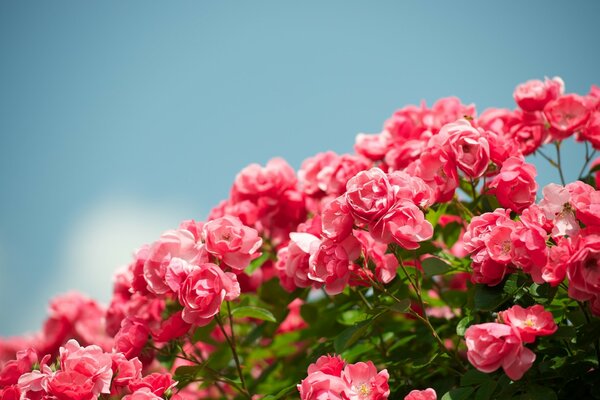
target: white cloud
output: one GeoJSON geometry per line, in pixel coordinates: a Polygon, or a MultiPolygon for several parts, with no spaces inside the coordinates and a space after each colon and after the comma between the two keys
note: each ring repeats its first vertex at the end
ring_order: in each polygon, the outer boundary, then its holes
{"type": "Polygon", "coordinates": [[[196,217],[203,214],[178,205],[154,204],[130,198],[113,198],[97,203],[79,217],[67,233],[63,253],[61,267],[57,272],[57,278],[51,290],[53,295],[71,290],[78,290],[106,304],[111,296],[114,272],[120,267],[128,264],[132,258],[133,251],[145,243],[153,242],[165,230],[176,227],[181,220],[196,217]]]}

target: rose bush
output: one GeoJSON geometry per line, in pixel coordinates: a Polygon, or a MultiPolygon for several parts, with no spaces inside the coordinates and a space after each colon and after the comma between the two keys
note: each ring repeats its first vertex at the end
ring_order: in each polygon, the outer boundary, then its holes
{"type": "Polygon", "coordinates": [[[474,107],[451,98],[398,110],[384,123],[381,133],[357,135],[354,154],[320,153],[305,160],[297,173],[285,160],[276,157],[265,165],[251,164],[236,176],[229,197],[214,208],[205,222],[188,220],[137,250],[129,265],[115,274],[112,300],[107,308],[81,294],[70,293],[52,300],[48,318],[37,335],[0,339],[0,396],[4,399],[265,399],[413,400],[600,398],[600,196],[596,180],[600,165],[594,158],[599,142],[600,89],[594,86],[586,95],[567,93],[561,78],[523,82],[513,93],[518,109],[487,109],[478,116],[474,107]],[[569,136],[583,143],[585,154],[577,182],[564,182],[561,161],[561,142],[569,136]],[[525,157],[531,155],[547,160],[562,179],[539,190],[536,169],[525,157]],[[552,147],[557,151],[554,159],[546,153],[552,147]]]}

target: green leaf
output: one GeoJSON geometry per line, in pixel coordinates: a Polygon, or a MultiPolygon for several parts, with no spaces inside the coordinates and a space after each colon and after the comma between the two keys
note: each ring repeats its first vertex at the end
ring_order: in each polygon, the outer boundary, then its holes
{"type": "Polygon", "coordinates": [[[493,287],[481,284],[477,284],[474,289],[474,305],[475,309],[479,310],[488,311],[493,311],[501,305],[508,297],[504,294],[502,285],[498,285],[493,287]]]}
{"type": "Polygon", "coordinates": [[[270,257],[270,253],[268,252],[263,252],[259,257],[251,261],[250,265],[245,269],[245,273],[249,275],[250,275],[264,264],[270,257]]]}
{"type": "Polygon", "coordinates": [[[192,366],[181,366],[176,369],[173,378],[178,382],[177,387],[182,388],[186,386],[191,382],[195,380],[203,368],[202,366],[198,365],[194,365],[192,366]]]}
{"type": "Polygon", "coordinates": [[[527,385],[527,392],[521,395],[516,399],[523,400],[555,400],[558,398],[555,392],[551,388],[544,386],[535,384],[527,385]]]}
{"type": "Polygon", "coordinates": [[[447,263],[439,258],[435,257],[428,257],[422,261],[422,267],[425,274],[427,276],[441,275],[446,273],[451,270],[451,266],[447,263]]]}
{"type": "Polygon", "coordinates": [[[438,204],[432,207],[427,211],[426,218],[434,227],[436,226],[441,216],[445,213],[448,206],[448,203],[441,203],[443,204],[438,204]]]}
{"type": "Polygon", "coordinates": [[[493,380],[486,380],[488,381],[483,382],[477,391],[475,398],[475,400],[487,400],[491,399],[494,392],[497,386],[497,382],[493,380]]]}
{"type": "Polygon", "coordinates": [[[348,326],[352,326],[357,323],[365,320],[369,318],[368,314],[361,310],[348,310],[338,315],[336,319],[340,324],[348,326]]]}
{"type": "Polygon", "coordinates": [[[371,324],[373,320],[366,320],[344,330],[338,335],[334,339],[334,348],[336,353],[341,353],[347,348],[351,346],[361,338],[367,330],[371,324]]]}
{"type": "Polygon", "coordinates": [[[465,316],[467,317],[462,318],[457,325],[456,330],[457,335],[462,336],[464,336],[466,330],[473,321],[474,320],[472,316],[465,316]]]}
{"type": "Polygon", "coordinates": [[[441,400],[465,400],[469,399],[471,395],[474,391],[475,389],[472,387],[463,387],[465,388],[460,388],[451,390],[451,391],[446,393],[442,396],[441,400]]]}
{"type": "Polygon", "coordinates": [[[487,381],[491,380],[490,375],[479,371],[474,369],[468,371],[461,377],[460,384],[462,386],[475,386],[487,381]]]}
{"type": "Polygon", "coordinates": [[[266,321],[273,322],[277,322],[277,321],[273,314],[268,310],[260,307],[252,306],[242,306],[244,307],[239,307],[232,310],[232,315],[238,317],[249,317],[266,321]]]}

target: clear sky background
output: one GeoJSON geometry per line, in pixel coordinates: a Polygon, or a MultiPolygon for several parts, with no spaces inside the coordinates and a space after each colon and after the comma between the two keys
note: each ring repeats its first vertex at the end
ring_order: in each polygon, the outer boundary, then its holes
{"type": "MultiPolygon", "coordinates": [[[[263,163],[275,156],[284,156],[296,169],[304,158],[324,150],[350,152],[357,132],[379,132],[383,122],[396,108],[455,94],[481,111],[489,106],[513,108],[512,91],[520,81],[547,76],[562,76],[568,92],[587,93],[591,84],[600,84],[600,2],[503,1],[494,4],[477,1],[359,1],[34,1],[3,0],[0,4],[0,336],[39,330],[50,298],[75,287],[107,303],[110,296],[112,272],[129,262],[131,251],[187,218],[203,219],[211,207],[226,196],[237,172],[251,162],[263,163]]],[[[582,147],[568,145],[565,158],[570,178],[576,176],[582,161],[582,147]]],[[[542,183],[559,180],[555,172],[541,162],[537,164],[542,183]]]]}

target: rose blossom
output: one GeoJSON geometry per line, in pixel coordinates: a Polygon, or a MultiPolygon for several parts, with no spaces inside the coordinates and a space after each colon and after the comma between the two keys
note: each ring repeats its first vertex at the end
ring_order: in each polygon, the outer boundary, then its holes
{"type": "Polygon", "coordinates": [[[163,400],[163,398],[155,394],[149,389],[144,387],[134,392],[123,397],[123,400],[163,400]]]}
{"type": "Polygon", "coordinates": [[[437,394],[434,389],[430,388],[423,390],[412,390],[408,395],[404,397],[404,400],[437,400],[437,394]]]}
{"type": "Polygon", "coordinates": [[[386,369],[379,372],[371,361],[366,362],[368,363],[360,362],[353,364],[348,364],[342,372],[342,377],[347,386],[345,393],[348,400],[382,400],[387,399],[390,393],[388,381],[389,375],[386,369]]]}
{"type": "Polygon", "coordinates": [[[593,148],[597,150],[600,149],[600,111],[596,110],[590,116],[588,121],[581,133],[580,139],[588,141],[592,144],[593,148]]]}
{"type": "Polygon", "coordinates": [[[182,317],[185,322],[196,325],[203,326],[209,323],[214,315],[219,311],[221,304],[224,300],[230,301],[236,298],[240,295],[240,288],[235,275],[232,273],[224,273],[217,265],[210,263],[205,263],[192,270],[182,284],[179,294],[179,301],[184,307],[182,317]]]}
{"type": "Polygon", "coordinates": [[[547,219],[553,223],[552,234],[553,237],[566,236],[574,236],[578,234],[580,227],[578,222],[575,216],[575,212],[571,204],[571,194],[567,188],[553,183],[550,183],[542,189],[543,197],[539,204],[541,210],[547,219]]]}
{"type": "Polygon", "coordinates": [[[385,214],[392,204],[394,198],[388,178],[384,172],[378,168],[373,168],[369,170],[360,172],[348,181],[346,187],[346,200],[350,210],[356,219],[365,223],[373,222],[385,214]]]}
{"type": "Polygon", "coordinates": [[[537,174],[535,166],[525,162],[524,158],[520,157],[509,157],[503,164],[499,173],[490,184],[491,191],[490,193],[496,196],[501,207],[509,208],[518,213],[522,211],[534,202],[538,186],[535,180],[537,174]]]}
{"type": "Polygon", "coordinates": [[[546,79],[545,83],[539,80],[531,80],[517,86],[514,92],[513,97],[520,108],[526,111],[541,111],[548,102],[555,99],[564,92],[564,83],[561,78],[556,77],[551,79],[546,79]]]}
{"type": "Polygon", "coordinates": [[[333,163],[339,157],[335,152],[327,151],[306,159],[302,163],[300,170],[298,172],[298,178],[303,192],[311,196],[315,196],[321,193],[324,193],[324,188],[327,183],[322,181],[322,174],[320,174],[322,170],[333,163]]]}
{"type": "Polygon", "coordinates": [[[203,228],[202,235],[205,242],[206,250],[210,253],[222,259],[224,263],[236,270],[242,270],[248,266],[253,257],[260,255],[257,251],[262,246],[262,240],[255,229],[246,226],[236,217],[226,216],[206,223],[203,228]]]}
{"type": "Polygon", "coordinates": [[[465,332],[466,345],[468,349],[467,354],[470,363],[477,369],[482,372],[489,373],[493,372],[502,367],[507,376],[513,380],[519,380],[531,366],[535,360],[536,356],[531,350],[523,346],[521,339],[515,331],[509,325],[494,323],[485,323],[471,326],[465,332]]]}
{"type": "Polygon", "coordinates": [[[127,317],[122,321],[121,328],[115,337],[115,350],[124,354],[127,359],[139,356],[141,353],[143,348],[147,343],[150,331],[146,321],[142,319],[134,317],[127,317]]]}
{"type": "Polygon", "coordinates": [[[277,262],[275,266],[279,274],[282,286],[287,290],[292,291],[297,287],[303,288],[311,286],[314,283],[308,278],[309,268],[309,258],[318,250],[321,240],[312,234],[303,232],[294,232],[290,234],[290,241],[287,246],[280,249],[277,255],[277,262]]]}
{"type": "Polygon", "coordinates": [[[545,310],[542,305],[537,304],[526,309],[516,305],[504,311],[498,312],[498,318],[499,322],[509,325],[519,332],[520,337],[524,343],[533,343],[537,336],[545,336],[553,334],[558,328],[551,313],[545,310]]]}
{"type": "Polygon", "coordinates": [[[581,232],[581,236],[575,241],[573,253],[568,263],[567,272],[567,276],[569,279],[569,288],[568,293],[571,298],[581,301],[591,300],[600,294],[600,233],[593,231],[589,233],[587,228],[581,232]]]}
{"type": "Polygon", "coordinates": [[[381,160],[386,154],[390,140],[389,133],[384,131],[380,134],[376,134],[370,135],[362,133],[359,133],[356,137],[354,148],[357,153],[371,160],[376,161],[381,160]]]}
{"type": "Polygon", "coordinates": [[[148,389],[152,393],[158,396],[163,396],[165,392],[172,388],[177,384],[169,373],[159,373],[155,372],[145,376],[141,379],[130,383],[129,385],[129,389],[134,392],[144,389],[148,389]]]}
{"type": "Polygon", "coordinates": [[[409,250],[419,248],[419,243],[431,239],[433,235],[433,227],[430,222],[426,220],[422,211],[410,201],[402,201],[393,206],[387,214],[371,227],[371,232],[374,237],[386,243],[394,242],[398,244],[402,247],[409,250]]]}
{"type": "Polygon", "coordinates": [[[322,232],[323,236],[336,241],[344,240],[352,231],[354,220],[350,212],[345,196],[341,196],[329,202],[324,206],[321,217],[322,217],[322,232]]]}
{"type": "Polygon", "coordinates": [[[361,248],[357,239],[353,236],[348,236],[344,241],[337,243],[330,240],[324,240],[319,246],[316,252],[310,257],[308,278],[316,282],[322,282],[325,286],[325,291],[331,295],[340,294],[348,281],[350,273],[349,269],[350,263],[359,257],[361,248]]]}
{"type": "Polygon", "coordinates": [[[320,399],[343,400],[342,394],[346,388],[346,383],[342,380],[341,375],[345,362],[338,356],[321,356],[316,362],[309,365],[308,370],[308,376],[301,383],[297,385],[302,400],[318,400],[320,399]]]}
{"type": "Polygon", "coordinates": [[[487,169],[490,158],[490,147],[488,141],[484,132],[473,127],[470,122],[464,119],[444,125],[438,134],[445,138],[445,146],[448,152],[451,153],[456,161],[458,168],[471,178],[477,178],[483,175],[487,169]]]}
{"type": "Polygon", "coordinates": [[[544,113],[551,128],[551,133],[554,138],[558,140],[564,139],[583,127],[588,120],[590,112],[586,105],[584,97],[574,94],[564,95],[548,103],[544,108],[544,113]]]}

